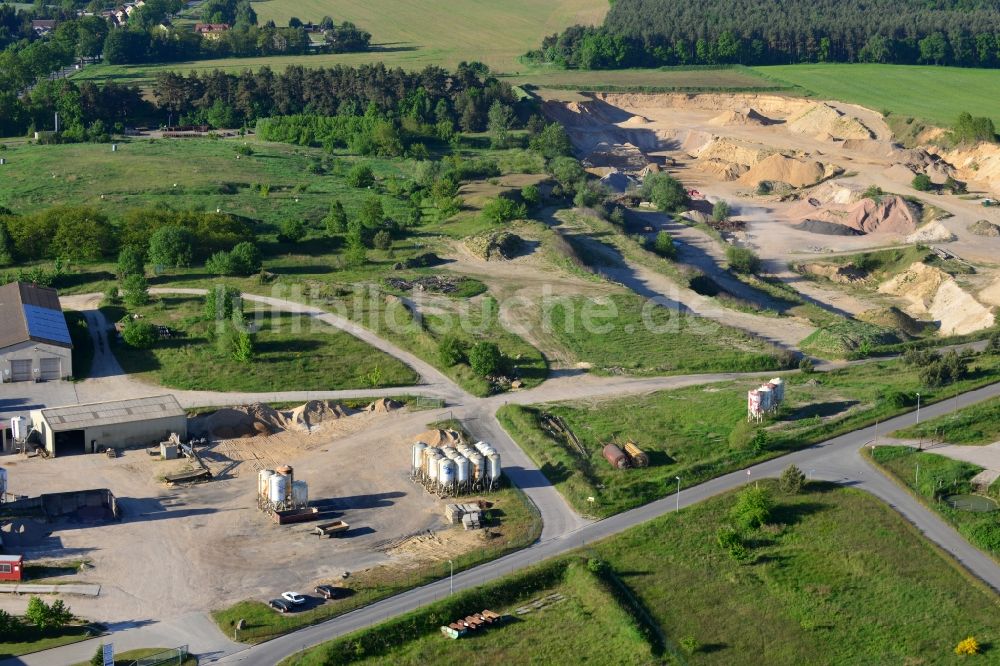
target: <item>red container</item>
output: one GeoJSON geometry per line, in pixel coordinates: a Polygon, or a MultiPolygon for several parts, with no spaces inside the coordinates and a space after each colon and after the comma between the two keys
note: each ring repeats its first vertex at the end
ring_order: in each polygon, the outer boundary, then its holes
{"type": "Polygon", "coordinates": [[[0,580],[7,581],[21,581],[23,569],[23,555],[0,555],[0,580]]]}

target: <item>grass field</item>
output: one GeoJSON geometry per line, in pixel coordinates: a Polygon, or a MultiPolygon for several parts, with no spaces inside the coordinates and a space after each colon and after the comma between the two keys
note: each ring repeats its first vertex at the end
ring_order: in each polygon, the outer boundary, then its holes
{"type": "MultiPolygon", "coordinates": [[[[131,309],[132,314],[141,314],[148,322],[169,327],[174,337],[160,340],[152,349],[135,349],[119,341],[113,351],[126,373],[147,381],[178,389],[262,392],[290,390],[324,390],[411,385],[419,379],[416,373],[402,362],[339,330],[304,317],[286,313],[260,312],[258,317],[247,307],[247,318],[258,327],[254,337],[255,355],[251,363],[243,364],[218,351],[214,340],[215,322],[202,319],[202,298],[159,296],[149,305],[131,309]]],[[[124,308],[110,307],[104,311],[110,321],[118,321],[125,313],[124,308]]]]}
{"type": "Polygon", "coordinates": [[[965,408],[948,415],[925,421],[917,425],[895,431],[890,436],[906,439],[921,439],[945,442],[949,444],[964,445],[979,445],[990,444],[1000,440],[1000,398],[994,398],[965,408]]]}
{"type": "MultiPolygon", "coordinates": [[[[352,590],[351,596],[323,604],[307,611],[280,615],[259,600],[243,601],[225,609],[213,611],[212,616],[224,634],[232,637],[235,625],[240,619],[245,620],[245,628],[239,632],[239,641],[256,643],[344,613],[419,586],[447,577],[451,570],[447,559],[424,560],[414,568],[378,566],[361,571],[354,571],[347,582],[340,579],[325,581],[338,586],[345,585],[352,590]]],[[[539,537],[542,527],[541,520],[535,508],[518,488],[506,488],[487,497],[494,505],[489,531],[494,537],[487,539],[484,534],[483,547],[452,558],[456,572],[497,558],[531,544],[539,537]]]]}
{"type": "MultiPolygon", "coordinates": [[[[778,495],[770,525],[744,535],[751,550],[750,561],[740,564],[716,544],[716,530],[727,522],[734,499],[732,492],[675,514],[664,516],[563,559],[563,572],[557,568],[559,561],[459,594],[373,628],[337,639],[286,662],[290,664],[365,663],[503,664],[511,646],[521,646],[518,663],[612,663],[623,653],[627,663],[679,663],[736,666],[761,664],[964,664],[953,652],[954,645],[971,634],[990,646],[982,659],[995,661],[997,597],[959,570],[890,508],[859,491],[812,483],[800,496],[778,495]],[[614,604],[572,625],[548,620],[550,610],[535,611],[504,627],[452,642],[440,636],[438,628],[446,619],[487,608],[509,611],[556,588],[569,597],[565,603],[584,608],[594,593],[566,584],[586,564],[582,557],[604,560],[622,585],[619,606],[634,610],[632,633],[643,635],[634,620],[646,613],[653,634],[665,637],[663,651],[643,654],[634,649],[619,653],[635,643],[623,641],[622,624],[614,604]],[[560,655],[543,653],[548,643],[563,645],[568,633],[575,642],[560,655]],[[598,651],[606,637],[610,644],[603,654],[598,651]],[[682,645],[691,648],[690,654],[676,650],[682,645]]],[[[774,482],[760,482],[773,490],[774,482]]]]}
{"type": "Polygon", "coordinates": [[[49,649],[90,639],[98,632],[89,626],[73,625],[62,629],[41,631],[36,629],[32,630],[31,640],[9,641],[0,636],[0,659],[5,659],[49,649]]]}
{"type": "Polygon", "coordinates": [[[681,476],[685,488],[760,460],[810,445],[914,408],[914,393],[920,391],[924,405],[996,380],[1000,359],[994,355],[977,358],[977,371],[961,384],[937,389],[922,387],[916,370],[897,361],[874,362],[825,373],[786,375],[786,402],[779,413],[759,427],[746,423],[746,391],[757,386],[751,379],[660,392],[621,399],[526,406],[507,405],[497,413],[503,425],[565,497],[579,512],[603,517],[635,507],[676,491],[675,476],[681,476]],[[650,456],[650,467],[642,469],[615,470],[602,458],[602,447],[616,436],[621,442],[631,438],[650,456]],[[563,440],[554,438],[541,428],[538,417],[543,411],[562,417],[580,440],[586,452],[585,457],[563,440]],[[766,434],[766,441],[754,445],[753,439],[759,430],[766,434]]]}
{"type": "MultiPolygon", "coordinates": [[[[974,545],[1000,560],[1000,512],[980,513],[954,508],[945,501],[947,497],[957,494],[983,494],[972,485],[971,479],[984,469],[972,464],[902,446],[879,446],[875,450],[865,452],[885,471],[953,526],[974,545]]],[[[994,483],[985,493],[995,500],[1000,499],[1000,484],[994,483]]]]}
{"type": "Polygon", "coordinates": [[[961,111],[992,117],[995,123],[1000,124],[1000,70],[943,67],[866,64],[812,64],[800,65],[757,67],[753,69],[775,80],[794,85],[819,97],[859,104],[877,111],[889,111],[895,114],[923,119],[942,126],[951,126],[961,111]]]}

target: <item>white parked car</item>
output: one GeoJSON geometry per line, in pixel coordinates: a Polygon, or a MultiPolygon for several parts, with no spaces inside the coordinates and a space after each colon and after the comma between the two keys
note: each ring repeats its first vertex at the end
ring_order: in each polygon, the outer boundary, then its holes
{"type": "Polygon", "coordinates": [[[285,591],[281,596],[284,600],[290,603],[295,605],[299,605],[304,604],[306,600],[304,596],[296,592],[290,591],[285,591]]]}

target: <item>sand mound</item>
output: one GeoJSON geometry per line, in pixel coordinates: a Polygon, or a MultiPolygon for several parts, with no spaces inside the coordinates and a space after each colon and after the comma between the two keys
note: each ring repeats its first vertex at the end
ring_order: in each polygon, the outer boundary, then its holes
{"type": "Polygon", "coordinates": [[[979,293],[979,300],[990,305],[996,306],[1000,306],[1000,277],[979,293]]]}
{"type": "Polygon", "coordinates": [[[879,308],[865,311],[858,314],[856,318],[862,321],[895,330],[901,331],[912,337],[921,334],[927,325],[920,322],[893,305],[886,308],[879,308]]]}
{"type": "Polygon", "coordinates": [[[334,401],[312,400],[292,410],[288,415],[287,421],[289,425],[309,429],[325,421],[338,419],[350,415],[353,411],[334,401]]]}
{"type": "Polygon", "coordinates": [[[986,237],[1000,237],[1000,225],[995,224],[987,220],[983,219],[975,222],[968,226],[968,231],[973,234],[986,237]]]}
{"type": "Polygon", "coordinates": [[[750,166],[749,170],[739,178],[740,182],[753,186],[762,181],[781,181],[796,187],[808,186],[816,183],[828,175],[827,168],[820,162],[803,160],[778,154],[773,154],[750,166]]]}
{"type": "Polygon", "coordinates": [[[836,139],[870,139],[874,137],[872,131],[857,119],[846,115],[828,104],[822,103],[815,103],[812,107],[805,110],[789,119],[787,125],[788,130],[800,134],[815,136],[822,134],[828,135],[836,139]]]}
{"type": "Polygon", "coordinates": [[[420,434],[413,438],[414,442],[422,442],[430,446],[438,447],[449,446],[455,446],[463,441],[461,434],[454,430],[448,429],[431,429],[420,434]]]}
{"type": "Polygon", "coordinates": [[[991,310],[977,301],[960,287],[952,277],[939,269],[917,261],[906,270],[880,286],[878,292],[900,296],[909,303],[906,309],[912,314],[929,315],[940,323],[940,332],[945,335],[959,335],[987,328],[994,324],[994,316],[991,310]]]}
{"type": "Polygon", "coordinates": [[[708,93],[669,93],[655,94],[633,93],[597,93],[593,98],[618,107],[639,110],[673,108],[723,111],[753,109],[769,118],[785,118],[791,115],[800,113],[812,106],[816,102],[776,95],[747,93],[743,94],[708,93]]]}
{"type": "Polygon", "coordinates": [[[273,434],[286,428],[287,420],[281,413],[267,405],[259,403],[244,405],[228,408],[224,408],[198,418],[193,429],[221,439],[252,437],[261,434],[273,434]]]}
{"type": "Polygon", "coordinates": [[[652,121],[651,120],[641,115],[633,115],[623,122],[619,123],[619,126],[624,127],[629,127],[640,126],[648,124],[652,121]]]}
{"type": "Polygon", "coordinates": [[[1000,145],[994,144],[982,143],[972,148],[962,148],[945,153],[942,156],[946,162],[954,168],[954,177],[960,180],[976,182],[986,184],[993,193],[1000,194],[1000,145]]]}
{"type": "Polygon", "coordinates": [[[836,181],[829,181],[821,184],[809,192],[809,199],[818,201],[821,205],[826,204],[834,204],[847,205],[856,203],[860,201],[864,198],[864,190],[860,184],[850,183],[843,183],[836,181]]]}
{"type": "Polygon", "coordinates": [[[716,177],[722,180],[729,181],[734,181],[738,179],[749,170],[749,166],[717,159],[709,159],[705,160],[700,160],[696,163],[699,169],[716,177]]]}
{"type": "Polygon", "coordinates": [[[764,126],[772,124],[774,122],[762,115],[752,108],[742,110],[727,110],[708,121],[710,124],[722,126],[764,126]]]}
{"type": "Polygon", "coordinates": [[[886,233],[911,234],[916,231],[918,217],[911,204],[897,196],[884,196],[877,199],[865,198],[851,205],[827,204],[811,197],[796,206],[792,211],[795,216],[803,220],[802,224],[814,227],[806,229],[818,233],[836,234],[836,231],[815,223],[824,222],[842,225],[857,232],[868,234],[886,233]]]}
{"type": "Polygon", "coordinates": [[[383,414],[400,409],[402,407],[402,403],[389,399],[383,398],[375,401],[368,405],[365,411],[370,413],[383,414]]]}
{"type": "Polygon", "coordinates": [[[937,243],[951,242],[957,240],[957,236],[950,231],[938,220],[927,225],[906,237],[906,243],[922,243],[939,242],[937,243]]]}
{"type": "Polygon", "coordinates": [[[844,284],[854,284],[863,282],[868,278],[867,274],[851,264],[841,266],[832,264],[805,264],[794,267],[797,272],[823,277],[837,283],[844,284]]]}
{"type": "Polygon", "coordinates": [[[696,157],[700,160],[716,160],[748,166],[753,166],[775,153],[773,149],[766,148],[755,144],[739,141],[732,139],[715,137],[696,150],[696,157]]]}

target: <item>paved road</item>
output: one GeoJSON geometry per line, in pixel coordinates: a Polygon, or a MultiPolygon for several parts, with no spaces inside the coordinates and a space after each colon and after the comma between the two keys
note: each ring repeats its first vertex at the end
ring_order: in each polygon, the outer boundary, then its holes
{"type": "MultiPolygon", "coordinates": [[[[905,490],[870,466],[861,455],[860,449],[873,441],[876,433],[872,426],[766,462],[715,479],[683,491],[679,500],[682,509],[738,487],[754,479],[778,476],[788,464],[796,464],[813,478],[844,484],[862,489],[885,501],[919,529],[929,539],[954,556],[957,561],[995,590],[1000,591],[1000,566],[991,558],[973,546],[905,490]]],[[[220,659],[218,663],[274,664],[302,649],[380,622],[447,596],[450,582],[443,579],[322,623],[247,649],[220,659]]],[[[668,497],[609,518],[580,526],[550,538],[544,538],[531,547],[455,575],[455,590],[471,588],[609,536],[674,511],[677,505],[676,495],[668,497]]],[[[963,395],[959,403],[963,406],[1000,395],[1000,382],[963,395]]],[[[933,418],[956,410],[956,401],[948,400],[922,408],[922,417],[933,418]]],[[[911,424],[916,416],[907,414],[880,424],[881,431],[886,432],[911,424]]]]}

